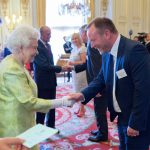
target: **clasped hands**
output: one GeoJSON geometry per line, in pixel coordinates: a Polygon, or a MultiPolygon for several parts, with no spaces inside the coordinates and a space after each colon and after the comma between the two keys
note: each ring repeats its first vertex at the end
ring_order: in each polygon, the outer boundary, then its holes
{"type": "Polygon", "coordinates": [[[81,101],[84,99],[83,95],[80,93],[72,93],[67,96],[65,96],[61,99],[63,100],[63,105],[62,103],[63,106],[72,107],[76,102],[81,101]]]}
{"type": "Polygon", "coordinates": [[[74,68],[74,66],[72,62],[71,61],[66,64],[67,65],[62,66],[62,71],[72,71],[74,68]]]}

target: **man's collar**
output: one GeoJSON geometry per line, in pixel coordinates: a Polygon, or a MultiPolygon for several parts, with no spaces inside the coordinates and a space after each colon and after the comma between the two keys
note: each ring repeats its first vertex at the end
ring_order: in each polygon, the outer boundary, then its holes
{"type": "Polygon", "coordinates": [[[45,43],[41,38],[40,41],[45,45],[46,45],[46,41],[45,43]]]}
{"type": "Polygon", "coordinates": [[[48,43],[44,42],[41,38],[40,40],[47,49],[47,44],[50,45],[48,43]]]}
{"type": "Polygon", "coordinates": [[[120,39],[121,38],[120,34],[119,34],[114,44],[113,45],[112,50],[111,48],[110,54],[111,54],[115,57],[117,57],[118,50],[120,39]]]}

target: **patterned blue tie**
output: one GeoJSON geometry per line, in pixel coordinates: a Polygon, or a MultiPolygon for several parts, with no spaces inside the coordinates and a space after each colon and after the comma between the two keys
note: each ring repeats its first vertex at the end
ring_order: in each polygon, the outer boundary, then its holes
{"type": "Polygon", "coordinates": [[[108,100],[108,106],[110,111],[114,111],[113,103],[113,80],[114,72],[113,74],[114,70],[114,64],[113,55],[110,54],[109,59],[109,66],[108,71],[109,69],[108,76],[108,81],[110,85],[109,88],[109,90],[112,94],[112,95],[108,100]]]}

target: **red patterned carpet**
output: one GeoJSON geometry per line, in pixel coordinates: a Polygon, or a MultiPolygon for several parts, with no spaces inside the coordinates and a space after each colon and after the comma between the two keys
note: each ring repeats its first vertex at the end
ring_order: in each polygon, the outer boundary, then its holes
{"type": "MultiPolygon", "coordinates": [[[[56,128],[60,129],[60,134],[51,137],[51,138],[44,142],[40,144],[40,150],[116,150],[118,149],[116,145],[118,145],[118,138],[117,134],[116,123],[112,123],[108,121],[109,123],[109,141],[100,143],[91,142],[87,140],[90,135],[90,131],[97,128],[96,127],[94,114],[93,107],[93,102],[91,101],[86,107],[86,115],[82,118],[78,118],[74,113],[78,108],[78,104],[76,104],[71,108],[62,107],[64,108],[58,108],[56,111],[56,128]]],[[[67,95],[68,93],[72,92],[72,86],[69,84],[62,84],[57,87],[57,98],[67,95]]]]}

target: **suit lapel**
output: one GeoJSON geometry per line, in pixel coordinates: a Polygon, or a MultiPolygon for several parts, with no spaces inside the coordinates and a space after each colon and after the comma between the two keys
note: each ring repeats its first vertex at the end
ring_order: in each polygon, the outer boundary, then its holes
{"type": "Polygon", "coordinates": [[[52,51],[50,55],[47,48],[39,39],[39,44],[38,42],[39,45],[42,49],[43,50],[45,51],[41,53],[45,53],[45,56],[52,66],[53,65],[54,65],[53,56],[52,51]]]}
{"type": "MultiPolygon", "coordinates": [[[[124,56],[125,46],[124,48],[125,39],[122,35],[121,37],[120,42],[119,44],[117,57],[116,64],[116,70],[115,71],[116,73],[119,69],[120,70],[124,68],[124,56]]],[[[116,80],[117,82],[118,77],[117,79],[117,75],[116,78],[115,82],[116,80]]],[[[117,74],[115,73],[115,75],[117,74]]]]}
{"type": "MultiPolygon", "coordinates": [[[[126,69],[124,68],[125,66],[124,67],[125,64],[125,47],[126,49],[125,44],[126,40],[125,42],[126,39],[125,38],[121,36],[120,43],[119,44],[117,57],[116,64],[116,72],[122,69],[126,69]]],[[[120,80],[117,76],[115,72],[115,88],[116,86],[115,91],[116,97],[117,99],[117,95],[119,94],[117,94],[119,82],[119,80],[120,80]]],[[[119,102],[118,103],[119,105],[119,102]]]]}

